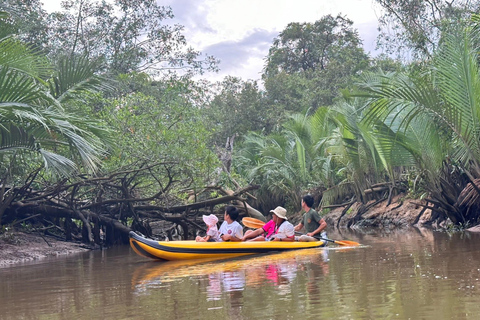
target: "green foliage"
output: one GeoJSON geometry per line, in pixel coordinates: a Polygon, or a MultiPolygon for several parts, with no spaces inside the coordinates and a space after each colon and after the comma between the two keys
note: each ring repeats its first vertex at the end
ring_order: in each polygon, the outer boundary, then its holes
{"type": "MultiPolygon", "coordinates": [[[[260,192],[273,198],[273,194],[286,198],[293,206],[298,207],[302,193],[307,189],[331,187],[345,178],[345,170],[339,170],[339,164],[347,165],[352,162],[344,162],[342,156],[330,151],[335,149],[334,143],[339,141],[334,130],[340,124],[329,115],[329,110],[320,106],[330,105],[339,94],[339,89],[348,87],[358,72],[368,67],[368,58],[361,47],[361,41],[356,31],[352,29],[352,21],[340,16],[326,16],[314,23],[292,23],[275,39],[268,56],[263,76],[265,83],[265,98],[259,108],[262,118],[276,126],[270,126],[271,131],[260,125],[263,134],[250,133],[245,136],[237,161],[237,168],[246,178],[262,185],[260,192]]],[[[242,107],[238,99],[231,99],[231,110],[242,107]]],[[[242,117],[240,121],[257,114],[250,111],[248,116],[242,117]]],[[[372,163],[366,157],[364,163],[372,163]]],[[[219,97],[226,99],[224,94],[219,97]]]]}
{"type": "Polygon", "coordinates": [[[199,109],[192,105],[191,98],[192,93],[188,83],[172,82],[159,87],[154,97],[139,92],[130,94],[117,99],[108,99],[103,101],[104,108],[100,115],[118,134],[122,138],[117,141],[117,147],[105,163],[105,170],[117,168],[140,162],[155,163],[176,163],[176,173],[183,172],[183,178],[199,179],[206,181],[217,165],[217,158],[209,149],[207,145],[210,135],[199,109]]]}
{"type": "Polygon", "coordinates": [[[323,154],[325,137],[320,127],[314,125],[320,117],[321,111],[319,111],[316,117],[299,114],[292,115],[289,121],[285,123],[281,131],[267,136],[250,132],[245,138],[236,157],[237,169],[240,173],[245,175],[246,179],[262,185],[263,193],[282,197],[288,202],[290,206],[298,208],[304,190],[324,187],[330,183],[335,183],[337,178],[330,167],[333,163],[323,154]]]}
{"type": "Polygon", "coordinates": [[[358,201],[367,202],[364,191],[376,182],[383,182],[386,175],[392,182],[396,179],[393,168],[399,166],[405,166],[413,163],[400,143],[403,138],[382,121],[366,121],[364,110],[369,100],[356,98],[339,102],[332,107],[329,115],[332,121],[336,124],[336,128],[331,132],[331,137],[327,151],[336,161],[337,169],[343,173],[346,180],[340,185],[330,189],[326,196],[325,203],[332,203],[338,199],[343,199],[347,195],[346,191],[353,187],[353,191],[358,201]]]}
{"type": "Polygon", "coordinates": [[[429,1],[407,0],[375,0],[381,5],[383,15],[379,18],[380,34],[378,41],[379,46],[387,50],[389,54],[397,53],[408,58],[412,56],[421,58],[424,57],[431,57],[434,52],[441,46],[442,38],[445,34],[463,26],[465,19],[469,17],[472,12],[477,12],[480,8],[480,4],[475,1],[464,0],[449,2],[451,1],[429,1]]]}
{"type": "Polygon", "coordinates": [[[5,11],[9,13],[5,18],[1,18],[8,23],[0,28],[0,38],[2,38],[4,34],[16,34],[22,42],[28,45],[36,51],[40,50],[48,44],[47,34],[48,26],[48,13],[42,8],[43,4],[40,0],[2,0],[0,3],[0,11],[5,11]]]}
{"type": "Polygon", "coordinates": [[[456,233],[463,232],[472,227],[473,225],[469,222],[467,221],[466,223],[452,224],[447,224],[446,228],[446,232],[450,234],[456,233]]]}
{"type": "Polygon", "coordinates": [[[270,132],[275,123],[275,120],[278,115],[274,114],[272,107],[265,104],[265,100],[256,82],[246,81],[233,77],[228,77],[218,85],[218,92],[213,98],[204,112],[209,122],[209,126],[214,130],[212,138],[214,145],[223,146],[227,138],[236,134],[240,137],[250,131],[270,132]]]}
{"type": "Polygon", "coordinates": [[[267,100],[265,102],[272,106],[269,108],[277,111],[269,115],[271,123],[280,123],[285,121],[289,113],[305,113],[310,107],[314,106],[315,95],[329,95],[328,88],[317,87],[313,81],[308,79],[302,74],[289,74],[283,71],[265,79],[266,96],[267,100]]]}
{"type": "Polygon", "coordinates": [[[76,227],[80,229],[81,227],[82,229],[83,223],[80,219],[71,219],[71,220],[76,226],[76,227]]]}
{"type": "Polygon", "coordinates": [[[351,28],[354,22],[339,15],[335,17],[327,15],[314,23],[291,23],[280,33],[279,37],[275,39],[272,47],[270,48],[264,73],[264,78],[269,78],[283,71],[289,74],[314,72],[327,69],[330,65],[341,61],[351,57],[366,59],[366,57],[361,51],[361,41],[358,36],[358,33],[351,28]]]}
{"type": "Polygon", "coordinates": [[[22,229],[28,232],[29,231],[33,229],[31,228],[33,228],[31,224],[25,221],[21,223],[21,225],[22,229]]]}
{"type": "Polygon", "coordinates": [[[62,10],[49,15],[45,46],[51,57],[60,57],[66,55],[87,55],[91,61],[98,61],[102,68],[115,74],[126,73],[133,71],[146,72],[153,74],[174,69],[182,70],[186,75],[202,73],[207,69],[213,71],[217,70],[218,61],[210,56],[202,57],[200,53],[187,45],[183,32],[183,26],[163,23],[174,16],[170,7],[158,5],[156,0],[101,1],[97,0],[68,0],[62,2],[62,10]]]}
{"type": "Polygon", "coordinates": [[[369,66],[369,60],[362,47],[358,32],[352,28],[353,22],[345,17],[328,15],[313,23],[290,23],[275,40],[269,52],[262,77],[265,81],[265,86],[269,103],[282,112],[304,113],[308,110],[315,111],[318,107],[329,105],[339,96],[339,90],[350,86],[354,77],[369,66]]]}
{"type": "MultiPolygon", "coordinates": [[[[430,60],[406,66],[383,55],[371,63],[361,46],[361,41],[351,21],[341,16],[326,16],[313,23],[292,23],[275,39],[267,57],[263,76],[265,91],[257,83],[230,77],[213,87],[170,74],[168,79],[152,76],[171,68],[182,68],[188,76],[215,68],[216,61],[210,57],[200,61],[198,52],[186,47],[181,26],[162,25],[163,21],[173,17],[171,10],[151,0],[110,2],[91,0],[63,2],[63,11],[47,16],[37,0],[15,2],[7,0],[1,3],[15,15],[0,12],[0,157],[2,180],[17,185],[24,184],[26,176],[43,165],[64,176],[80,166],[94,172],[100,164],[105,173],[157,163],[165,164],[137,178],[135,189],[144,195],[159,191],[150,189],[154,182],[162,188],[175,183],[176,200],[187,200],[190,189],[198,190],[213,181],[229,186],[232,177],[243,185],[250,183],[262,184],[257,196],[259,209],[281,205],[297,208],[305,190],[324,190],[322,205],[343,202],[355,194],[360,201],[368,201],[364,191],[376,183],[407,179],[411,195],[422,197],[428,191],[439,197],[445,192],[441,175],[446,162],[476,178],[480,176],[480,119],[479,16],[473,16],[473,25],[456,32],[469,21],[455,20],[470,8],[478,8],[478,4],[462,2],[449,6],[440,1],[434,9],[419,1],[379,1],[387,10],[383,22],[394,21],[398,39],[418,56],[430,56],[430,60]],[[235,149],[231,175],[212,176],[220,163],[210,147],[219,146],[235,134],[240,137],[235,149]],[[97,75],[98,71],[109,71],[117,75],[115,83],[97,75]],[[37,48],[44,48],[55,61],[50,65],[37,48]],[[16,18],[31,20],[32,25],[41,29],[37,36],[29,24],[16,18]],[[346,93],[360,77],[358,92],[346,93]],[[19,30],[21,42],[11,34],[19,30]],[[109,130],[115,132],[113,142],[109,130]],[[437,13],[446,14],[437,20],[437,13]]],[[[451,219],[461,228],[462,219],[451,219]]]]}
{"type": "Polygon", "coordinates": [[[441,204],[455,225],[477,217],[466,218],[460,208],[451,204],[456,201],[461,190],[454,189],[465,187],[460,185],[445,184],[445,173],[446,166],[457,168],[474,178],[479,177],[480,143],[479,135],[480,129],[480,83],[478,59],[479,30],[475,28],[465,28],[462,32],[442,35],[443,41],[426,72],[404,73],[367,77],[367,81],[362,86],[370,99],[366,114],[369,123],[382,121],[403,135],[401,145],[413,157],[416,166],[425,181],[425,187],[436,200],[441,204]]]}
{"type": "MultiPolygon", "coordinates": [[[[107,133],[92,120],[85,116],[79,117],[65,111],[61,98],[57,99],[49,94],[44,82],[40,77],[45,77],[47,72],[51,70],[44,57],[12,37],[5,37],[0,40],[0,103],[2,107],[0,111],[0,161],[3,161],[4,168],[10,167],[9,163],[13,161],[18,165],[20,161],[33,161],[40,165],[39,160],[51,171],[61,175],[67,175],[77,168],[77,163],[82,163],[86,169],[95,171],[99,163],[99,159],[104,153],[104,146],[100,138],[107,133]]],[[[89,73],[90,78],[86,77],[76,77],[76,83],[84,83],[95,77],[89,73]]],[[[77,95],[88,90],[94,90],[93,86],[88,87],[76,86],[77,95]]],[[[57,91],[65,96],[71,92],[73,87],[57,91]]],[[[8,21],[0,20],[0,26],[8,23],[8,21]]],[[[88,63],[85,59],[84,64],[88,63]]]]}
{"type": "Polygon", "coordinates": [[[422,168],[439,169],[448,152],[462,167],[473,163],[475,167],[480,157],[478,114],[480,86],[476,49],[470,45],[479,35],[472,33],[461,37],[444,35],[445,41],[434,61],[434,66],[430,69],[432,73],[414,74],[384,75],[377,77],[369,77],[363,87],[374,100],[371,101],[367,116],[370,120],[376,118],[386,122],[388,117],[396,120],[397,126],[411,136],[409,145],[411,146],[414,138],[419,144],[414,155],[422,168]],[[450,139],[451,146],[456,150],[450,152],[438,137],[450,139]]]}

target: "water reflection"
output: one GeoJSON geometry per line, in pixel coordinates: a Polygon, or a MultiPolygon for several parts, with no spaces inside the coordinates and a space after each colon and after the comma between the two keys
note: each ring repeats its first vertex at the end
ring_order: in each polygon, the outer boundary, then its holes
{"type": "Polygon", "coordinates": [[[319,265],[323,268],[328,268],[328,249],[317,249],[304,250],[265,255],[244,257],[236,259],[223,260],[193,261],[151,262],[137,268],[133,274],[132,285],[138,294],[148,294],[148,288],[154,289],[159,287],[159,285],[174,281],[180,278],[201,278],[208,277],[208,283],[206,289],[208,300],[219,300],[222,294],[237,291],[241,291],[248,287],[254,288],[269,285],[275,286],[281,294],[291,293],[289,285],[296,277],[298,269],[310,264],[319,265]]]}
{"type": "Polygon", "coordinates": [[[215,273],[213,274],[208,275],[208,280],[209,280],[207,288],[207,300],[220,300],[223,291],[222,286],[222,279],[220,274],[215,273]]]}
{"type": "Polygon", "coordinates": [[[477,319],[480,309],[477,298],[480,291],[480,234],[450,234],[413,229],[397,231],[386,230],[381,233],[329,234],[336,239],[353,239],[367,246],[358,248],[329,247],[325,249],[312,249],[226,260],[173,262],[161,263],[141,258],[127,247],[56,259],[0,269],[0,319],[202,319],[206,318],[229,319],[308,319],[317,318],[340,319],[382,319],[387,318],[410,319],[477,319]]]}

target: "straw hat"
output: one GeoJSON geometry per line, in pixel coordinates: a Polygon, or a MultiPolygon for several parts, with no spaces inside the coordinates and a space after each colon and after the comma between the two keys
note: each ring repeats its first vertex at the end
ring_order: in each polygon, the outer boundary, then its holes
{"type": "Polygon", "coordinates": [[[218,218],[213,214],[209,214],[211,215],[203,215],[202,218],[206,225],[210,226],[214,226],[218,222],[218,218]]]}
{"type": "Polygon", "coordinates": [[[289,220],[288,219],[286,216],[287,212],[286,209],[280,206],[279,206],[274,209],[275,210],[270,210],[270,212],[274,213],[276,216],[285,220],[289,220]]]}

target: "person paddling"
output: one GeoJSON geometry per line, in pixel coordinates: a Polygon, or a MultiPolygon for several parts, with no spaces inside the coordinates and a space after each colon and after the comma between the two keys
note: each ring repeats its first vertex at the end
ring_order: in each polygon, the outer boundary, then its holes
{"type": "Polygon", "coordinates": [[[254,230],[248,230],[245,234],[241,241],[251,240],[249,241],[294,241],[294,230],[293,226],[288,220],[286,216],[287,210],[280,206],[269,212],[273,213],[272,219],[268,222],[261,228],[254,230]]]}
{"type": "Polygon", "coordinates": [[[242,241],[269,241],[271,236],[274,234],[275,230],[275,221],[272,219],[266,223],[260,228],[253,230],[247,230],[244,235],[242,239],[242,241]]]}
{"type": "Polygon", "coordinates": [[[301,205],[305,213],[300,223],[295,226],[295,231],[300,231],[304,226],[308,234],[299,237],[298,241],[317,241],[317,239],[313,238],[316,235],[321,235],[322,238],[327,238],[326,233],[321,233],[327,228],[327,224],[323,218],[312,208],[314,204],[314,198],[310,195],[305,195],[302,199],[301,205]]]}
{"type": "Polygon", "coordinates": [[[288,220],[286,216],[287,212],[285,208],[278,206],[273,210],[269,211],[273,213],[272,219],[275,221],[275,231],[272,237],[271,241],[286,241],[290,242],[295,240],[294,233],[294,227],[288,220]]]}

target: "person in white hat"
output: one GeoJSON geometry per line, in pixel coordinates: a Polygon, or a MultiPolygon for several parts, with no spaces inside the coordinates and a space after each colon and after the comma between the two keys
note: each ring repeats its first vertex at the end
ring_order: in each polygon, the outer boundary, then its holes
{"type": "Polygon", "coordinates": [[[272,235],[271,241],[294,241],[294,226],[288,221],[286,208],[279,206],[269,212],[273,213],[272,219],[275,223],[275,228],[274,235],[272,235]]]}
{"type": "Polygon", "coordinates": [[[262,227],[255,230],[248,230],[242,239],[242,241],[294,241],[294,228],[292,224],[287,221],[286,213],[287,211],[282,207],[279,206],[273,210],[269,210],[272,214],[272,219],[269,221],[262,227]]]}
{"type": "Polygon", "coordinates": [[[205,223],[206,223],[207,227],[207,232],[205,237],[196,236],[196,240],[198,242],[206,242],[221,241],[219,231],[217,227],[218,218],[213,214],[209,214],[211,215],[203,215],[202,218],[205,223]]]}

